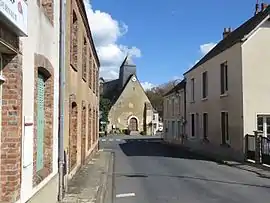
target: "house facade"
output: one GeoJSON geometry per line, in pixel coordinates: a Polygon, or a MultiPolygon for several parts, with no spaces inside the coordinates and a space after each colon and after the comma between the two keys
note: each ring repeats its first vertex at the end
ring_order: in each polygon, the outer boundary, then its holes
{"type": "Polygon", "coordinates": [[[64,125],[65,127],[64,132],[64,145],[66,158],[65,173],[65,186],[67,185],[67,181],[72,178],[75,173],[91,154],[96,151],[98,146],[99,112],[99,69],[100,65],[94,45],[85,9],[83,0],[73,0],[71,1],[67,1],[66,7],[68,19],[66,22],[66,66],[65,75],[66,73],[65,102],[64,125]]]}
{"type": "Polygon", "coordinates": [[[185,117],[185,88],[186,82],[187,81],[183,80],[167,93],[164,95],[163,100],[163,110],[164,114],[163,123],[164,127],[163,128],[163,137],[165,141],[177,143],[181,142],[186,133],[185,124],[186,126],[185,117]]]}
{"type": "Polygon", "coordinates": [[[21,39],[23,50],[23,84],[22,121],[23,125],[22,130],[22,146],[21,197],[20,202],[33,202],[40,201],[40,197],[47,196],[47,201],[53,202],[57,201],[58,195],[58,118],[59,110],[58,106],[59,94],[59,13],[59,2],[51,0],[45,3],[42,1],[27,1],[29,11],[28,17],[28,37],[21,39]]]}
{"type": "Polygon", "coordinates": [[[224,29],[223,39],[191,69],[184,74],[187,82],[186,86],[187,130],[189,140],[196,142],[202,140],[209,144],[207,148],[212,148],[213,150],[224,149],[231,152],[233,156],[243,157],[245,146],[244,138],[246,134],[252,134],[256,130],[262,130],[265,137],[269,136],[270,116],[270,107],[269,109],[270,95],[263,93],[270,88],[270,84],[267,79],[269,74],[270,54],[267,49],[267,45],[270,40],[270,23],[269,19],[270,7],[262,3],[262,7],[259,12],[255,12],[254,16],[233,31],[230,28],[224,29]]]}

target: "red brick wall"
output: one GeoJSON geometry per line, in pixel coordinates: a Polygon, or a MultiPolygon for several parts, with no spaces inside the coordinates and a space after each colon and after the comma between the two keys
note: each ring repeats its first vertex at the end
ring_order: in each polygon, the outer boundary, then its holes
{"type": "Polygon", "coordinates": [[[46,15],[51,23],[54,24],[54,0],[37,0],[37,3],[39,7],[41,4],[44,10],[45,15],[46,15]]]}
{"type": "Polygon", "coordinates": [[[3,61],[3,75],[6,80],[2,86],[2,116],[1,143],[1,180],[0,178],[1,189],[0,202],[14,202],[20,198],[21,167],[21,157],[22,115],[22,56],[18,54],[13,56],[7,55],[2,55],[3,61]]]}
{"type": "Polygon", "coordinates": [[[38,184],[52,172],[53,140],[53,133],[54,99],[54,70],[49,60],[43,55],[35,54],[34,69],[35,84],[34,89],[34,151],[33,174],[33,185],[35,186],[38,184]],[[44,165],[43,169],[37,172],[36,170],[37,148],[37,121],[36,123],[37,117],[37,86],[38,72],[40,72],[44,75],[46,79],[45,84],[45,115],[44,138],[44,165]]]}

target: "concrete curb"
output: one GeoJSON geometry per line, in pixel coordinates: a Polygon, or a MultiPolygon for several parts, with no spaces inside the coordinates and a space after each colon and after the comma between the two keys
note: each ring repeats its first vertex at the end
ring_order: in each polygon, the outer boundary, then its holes
{"type": "Polygon", "coordinates": [[[100,186],[99,187],[96,195],[96,199],[95,203],[105,203],[105,201],[108,191],[108,181],[110,170],[112,168],[112,164],[113,160],[112,157],[113,157],[112,152],[104,151],[102,152],[105,153],[109,153],[109,158],[108,158],[106,166],[104,172],[102,174],[100,182],[100,186]]]}

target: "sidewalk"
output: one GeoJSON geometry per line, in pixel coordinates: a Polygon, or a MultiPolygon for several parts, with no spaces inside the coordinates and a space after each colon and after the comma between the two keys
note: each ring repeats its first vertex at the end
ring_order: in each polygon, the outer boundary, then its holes
{"type": "Polygon", "coordinates": [[[109,170],[112,158],[111,152],[98,151],[88,163],[79,170],[68,184],[68,190],[62,203],[100,203],[104,201],[104,197],[106,192],[107,182],[107,177],[109,170]]]}

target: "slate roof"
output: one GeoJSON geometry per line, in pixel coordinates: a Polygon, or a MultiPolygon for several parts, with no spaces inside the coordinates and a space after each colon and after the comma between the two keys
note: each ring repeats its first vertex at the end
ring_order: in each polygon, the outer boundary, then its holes
{"type": "Polygon", "coordinates": [[[162,96],[164,97],[169,95],[179,90],[184,89],[186,84],[186,80],[184,79],[180,82],[174,87],[165,94],[162,96]]]}
{"type": "Polygon", "coordinates": [[[252,17],[236,29],[233,31],[226,37],[222,40],[209,52],[197,63],[190,69],[186,72],[185,71],[184,75],[189,72],[195,69],[206,62],[237,43],[242,41],[242,39],[258,26],[270,13],[270,6],[268,6],[264,11],[260,12],[252,17]]]}

